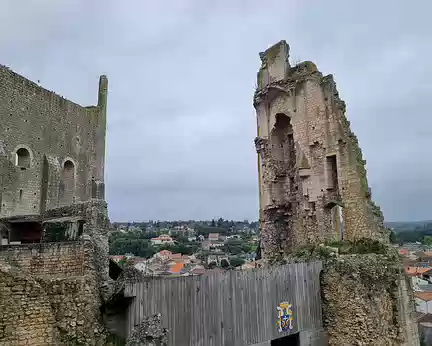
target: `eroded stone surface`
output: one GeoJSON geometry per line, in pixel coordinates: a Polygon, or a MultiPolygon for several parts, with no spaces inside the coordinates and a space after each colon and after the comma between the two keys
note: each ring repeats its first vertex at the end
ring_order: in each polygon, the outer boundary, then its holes
{"type": "Polygon", "coordinates": [[[63,342],[73,342],[88,345],[103,345],[107,335],[105,327],[101,323],[101,306],[111,294],[112,281],[108,276],[108,237],[109,223],[106,202],[100,199],[46,211],[41,218],[59,218],[78,217],[85,221],[82,235],[77,241],[34,244],[13,245],[0,248],[0,264],[4,263],[2,268],[10,268],[1,273],[5,278],[6,287],[0,282],[4,294],[0,293],[0,325],[5,330],[13,330],[13,332],[0,334],[0,343],[8,343],[12,345],[24,345],[23,341],[27,336],[40,333],[41,327],[47,340],[39,345],[57,345],[63,342]],[[27,322],[25,318],[21,321],[20,309],[33,303],[36,309],[31,309],[34,323],[27,322]],[[14,290],[21,301],[14,300],[13,310],[7,292],[14,290]],[[16,329],[17,317],[26,327],[16,329]],[[25,287],[34,286],[31,290],[37,297],[32,296],[25,287]],[[24,277],[27,281],[27,286],[20,284],[24,277]],[[3,310],[1,306],[10,306],[3,310]]]}
{"type": "Polygon", "coordinates": [[[0,345],[51,345],[70,344],[101,345],[106,338],[106,331],[101,322],[101,307],[111,294],[112,284],[108,274],[108,242],[109,222],[104,194],[104,170],[106,115],[108,81],[105,76],[100,76],[98,102],[95,106],[83,107],[41,87],[37,84],[0,65],[0,130],[2,136],[0,146],[0,345]]]}
{"type": "Polygon", "coordinates": [[[329,345],[368,345],[385,346],[402,345],[406,346],[419,345],[417,326],[413,319],[414,303],[409,282],[402,270],[396,255],[392,256],[370,254],[368,255],[349,255],[337,257],[326,263],[321,279],[323,303],[323,314],[324,324],[329,336],[329,345]]]}
{"type": "Polygon", "coordinates": [[[59,336],[56,328],[54,315],[47,292],[44,289],[35,279],[26,275],[21,271],[9,265],[0,263],[0,345],[54,345],[59,336]]]}
{"type": "Polygon", "coordinates": [[[37,84],[1,65],[0,66],[0,132],[2,136],[0,143],[0,217],[28,214],[39,214],[46,210],[68,205],[93,198],[104,199],[104,167],[107,93],[108,83],[106,76],[100,76],[98,104],[90,107],[83,107],[41,87],[37,84]]]}
{"type": "Polygon", "coordinates": [[[258,135],[255,141],[259,164],[261,242],[260,248],[264,262],[272,264],[288,261],[303,261],[311,257],[324,260],[322,287],[325,327],[330,336],[329,345],[419,345],[418,334],[413,318],[412,292],[404,276],[402,266],[396,254],[388,247],[389,231],[385,228],[383,215],[379,207],[373,202],[367,179],[364,159],[357,140],[345,115],[346,105],[340,98],[332,75],[323,76],[314,63],[306,61],[295,66],[289,64],[289,45],[282,41],[260,54],[262,64],[258,74],[257,88],[254,98],[258,127],[258,135]],[[324,245],[329,243],[342,245],[334,248],[324,245]],[[342,251],[352,255],[341,255],[342,251]],[[357,251],[361,254],[351,254],[357,251]]]}
{"type": "Polygon", "coordinates": [[[304,62],[292,67],[289,63],[289,47],[284,40],[260,54],[262,65],[258,74],[258,87],[254,96],[254,105],[256,109],[258,126],[258,137],[254,140],[259,159],[260,197],[260,214],[263,256],[267,257],[279,251],[291,252],[299,246],[341,239],[352,240],[367,238],[388,242],[388,232],[383,225],[383,216],[380,210],[372,201],[366,175],[365,163],[356,137],[350,128],[350,124],[345,115],[345,104],[340,98],[332,76],[323,76],[313,62],[304,62]]]}
{"type": "Polygon", "coordinates": [[[162,322],[160,313],[150,317],[146,317],[140,325],[135,328],[130,336],[127,341],[126,346],[168,346],[167,334],[168,336],[168,330],[162,326],[162,322]]]}

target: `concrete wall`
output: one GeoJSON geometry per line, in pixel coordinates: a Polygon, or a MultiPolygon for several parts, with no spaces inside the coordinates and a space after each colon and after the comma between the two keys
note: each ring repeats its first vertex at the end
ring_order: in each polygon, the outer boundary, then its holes
{"type": "Polygon", "coordinates": [[[15,215],[36,214],[48,209],[90,199],[92,195],[92,180],[100,185],[104,178],[105,135],[106,116],[107,80],[103,75],[100,80],[98,105],[93,107],[82,107],[53,93],[0,65],[0,132],[3,136],[0,140],[0,173],[1,177],[0,204],[0,217],[15,215]],[[17,151],[30,156],[17,166],[16,161],[17,151]]]}
{"type": "Polygon", "coordinates": [[[320,341],[325,340],[325,334],[322,329],[321,304],[319,282],[319,276],[322,266],[320,262],[307,264],[303,263],[270,268],[241,271],[231,271],[224,274],[206,276],[174,278],[152,278],[148,280],[126,282],[125,297],[133,297],[128,310],[128,319],[127,323],[128,337],[132,332],[134,326],[138,326],[146,317],[161,313],[162,326],[169,329],[168,344],[178,346],[234,346],[251,345],[276,339],[284,336],[301,332],[303,336],[301,345],[320,345],[320,341]],[[286,302],[291,303],[294,317],[293,329],[285,332],[278,332],[277,320],[279,303],[286,302]]]}

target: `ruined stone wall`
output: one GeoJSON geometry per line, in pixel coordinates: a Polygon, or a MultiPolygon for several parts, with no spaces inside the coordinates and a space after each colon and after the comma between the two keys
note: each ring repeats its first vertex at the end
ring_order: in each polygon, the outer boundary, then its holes
{"type": "Polygon", "coordinates": [[[85,221],[83,233],[80,239],[75,242],[16,245],[0,247],[0,345],[25,345],[24,340],[46,338],[45,342],[28,344],[35,345],[57,345],[64,344],[103,345],[107,335],[105,328],[102,324],[101,307],[106,297],[110,292],[110,282],[108,276],[108,240],[109,224],[106,201],[101,200],[92,201],[46,211],[41,217],[50,218],[76,216],[85,221]],[[24,314],[22,308],[31,304],[35,307],[30,310],[32,323],[24,314]],[[12,290],[17,292],[12,301],[9,296],[12,290]],[[29,284],[20,284],[21,279],[25,277],[29,284]],[[8,280],[6,285],[2,285],[2,275],[8,280]],[[14,303],[7,309],[2,309],[3,305],[14,303]],[[11,332],[1,334],[3,330],[11,332]],[[24,327],[16,329],[16,325],[24,327]]]}
{"type": "Polygon", "coordinates": [[[85,275],[86,264],[89,260],[90,253],[85,251],[85,247],[83,242],[70,242],[68,243],[49,243],[21,245],[3,246],[0,247],[0,261],[10,264],[34,276],[47,275],[72,276],[85,275]]]}
{"type": "Polygon", "coordinates": [[[329,346],[352,345],[397,346],[395,345],[414,346],[419,345],[419,339],[417,326],[413,319],[414,305],[412,293],[399,261],[392,256],[369,254],[371,255],[350,255],[338,257],[326,263],[321,277],[324,327],[329,334],[329,346]]]}
{"type": "Polygon", "coordinates": [[[50,302],[45,291],[37,281],[10,266],[6,265],[0,263],[0,344],[13,346],[24,345],[54,345],[58,337],[57,331],[55,325],[55,321],[50,302]]]}
{"type": "Polygon", "coordinates": [[[75,344],[94,345],[104,340],[106,336],[104,327],[100,323],[100,301],[97,286],[91,276],[86,276],[55,278],[40,277],[36,279],[15,268],[0,263],[0,344],[13,346],[30,345],[48,345],[75,344]]]}
{"type": "MultiPolygon", "coordinates": [[[[3,136],[0,140],[0,217],[15,215],[36,214],[48,209],[90,199],[92,195],[98,195],[92,188],[94,184],[103,191],[106,115],[107,81],[105,75],[100,78],[98,106],[82,107],[53,93],[0,65],[0,132],[3,136]],[[19,158],[16,163],[17,153],[19,158]]],[[[105,198],[99,194],[99,198],[105,198]]]]}
{"type": "Polygon", "coordinates": [[[88,261],[85,262],[86,268],[86,272],[91,272],[95,277],[101,291],[105,298],[109,293],[106,285],[110,280],[108,272],[109,268],[109,252],[108,239],[110,226],[110,222],[108,216],[107,203],[103,200],[92,200],[90,201],[76,204],[47,211],[41,215],[45,218],[49,218],[75,216],[80,216],[85,222],[83,228],[83,234],[81,238],[85,245],[85,251],[88,252],[88,261]]]}
{"type": "Polygon", "coordinates": [[[52,309],[52,314],[55,320],[55,325],[59,336],[59,340],[67,343],[76,344],[93,345],[103,341],[106,337],[105,328],[101,323],[100,311],[101,301],[97,284],[91,275],[84,275],[86,276],[72,277],[43,278],[37,279],[47,296],[52,309]]]}
{"type": "Polygon", "coordinates": [[[84,275],[90,273],[98,277],[100,282],[108,281],[108,243],[109,221],[107,213],[107,203],[101,200],[90,201],[45,211],[41,216],[41,220],[74,217],[79,217],[84,221],[82,237],[77,241],[27,244],[0,246],[0,260],[15,266],[32,275],[54,275],[63,276],[84,275]]]}
{"type": "Polygon", "coordinates": [[[260,187],[260,213],[262,244],[264,256],[280,251],[292,252],[297,246],[341,239],[341,217],[339,211],[341,206],[344,225],[343,238],[352,241],[363,237],[388,242],[388,232],[384,229],[382,213],[372,201],[366,175],[365,165],[357,139],[350,129],[350,125],[345,116],[345,103],[340,99],[332,76],[323,76],[313,62],[304,62],[292,67],[289,63],[289,47],[284,40],[260,54],[262,64],[258,77],[258,87],[255,94],[254,103],[257,114],[258,136],[255,141],[258,154],[260,187]]]}

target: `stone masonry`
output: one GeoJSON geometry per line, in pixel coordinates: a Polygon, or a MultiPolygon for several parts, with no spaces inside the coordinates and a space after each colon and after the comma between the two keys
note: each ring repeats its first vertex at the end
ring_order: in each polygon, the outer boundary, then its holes
{"type": "Polygon", "coordinates": [[[413,319],[412,290],[407,281],[397,253],[389,245],[389,232],[384,226],[383,214],[371,199],[371,194],[366,175],[365,163],[356,138],[345,115],[345,104],[340,98],[332,76],[322,76],[314,63],[307,61],[294,66],[289,64],[289,46],[284,40],[260,54],[262,64],[258,74],[258,85],[254,98],[257,117],[258,135],[255,141],[258,157],[260,198],[261,248],[264,260],[287,258],[296,261],[304,261],[302,253],[317,253],[319,258],[324,261],[324,269],[321,274],[321,293],[323,309],[324,328],[328,334],[328,345],[417,346],[419,342],[417,327],[413,319]],[[324,245],[331,243],[333,247],[324,245]]]}
{"type": "Polygon", "coordinates": [[[0,263],[0,345],[53,345],[57,336],[57,332],[55,326],[55,321],[47,294],[36,280],[25,273],[10,266],[0,263]]]}
{"type": "Polygon", "coordinates": [[[258,135],[255,141],[259,164],[261,243],[264,258],[282,250],[289,253],[299,246],[343,239],[353,241],[362,237],[388,242],[388,233],[383,224],[383,216],[380,210],[371,199],[371,194],[366,175],[365,163],[356,137],[350,128],[350,124],[345,115],[345,103],[340,99],[332,75],[323,76],[314,63],[307,61],[294,66],[289,64],[289,46],[284,40],[260,54],[262,64],[258,74],[258,85],[254,97],[254,105],[257,116],[258,135]]]}
{"type": "Polygon", "coordinates": [[[324,325],[329,337],[328,346],[346,345],[400,346],[419,346],[418,327],[413,317],[414,305],[412,290],[409,279],[404,274],[402,265],[396,253],[384,255],[380,254],[348,255],[336,257],[326,263],[321,278],[321,289],[324,325]]]}
{"type": "Polygon", "coordinates": [[[34,275],[58,275],[69,276],[84,275],[85,269],[85,265],[88,261],[88,254],[85,250],[84,243],[80,241],[76,242],[56,243],[46,243],[19,245],[5,246],[0,247],[0,259],[9,264],[19,268],[28,273],[34,275]]]}
{"type": "Polygon", "coordinates": [[[0,132],[2,136],[0,140],[0,217],[28,214],[38,214],[46,210],[96,198],[104,199],[104,167],[107,93],[107,77],[100,76],[98,102],[96,106],[83,107],[41,87],[37,84],[0,65],[0,132]]]}
{"type": "Polygon", "coordinates": [[[55,345],[68,344],[105,345],[107,332],[102,322],[101,307],[110,294],[110,280],[108,276],[108,222],[106,203],[100,200],[95,200],[46,211],[43,215],[53,217],[78,216],[85,221],[82,236],[76,241],[0,246],[0,345],[55,345]],[[29,316],[23,313],[23,307],[29,307],[29,316]]]}
{"type": "Polygon", "coordinates": [[[101,308],[110,295],[112,283],[108,274],[108,242],[109,222],[104,193],[104,167],[107,93],[107,77],[100,76],[98,102],[96,106],[82,107],[51,92],[0,65],[0,165],[0,345],[105,345],[108,334],[102,322],[101,308]]]}

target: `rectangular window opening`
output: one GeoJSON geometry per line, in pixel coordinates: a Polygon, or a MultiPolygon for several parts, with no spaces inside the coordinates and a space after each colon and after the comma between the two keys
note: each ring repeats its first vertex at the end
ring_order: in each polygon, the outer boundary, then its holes
{"type": "Polygon", "coordinates": [[[327,183],[327,188],[336,191],[338,191],[338,179],[337,160],[336,155],[326,156],[326,163],[327,183]]]}

